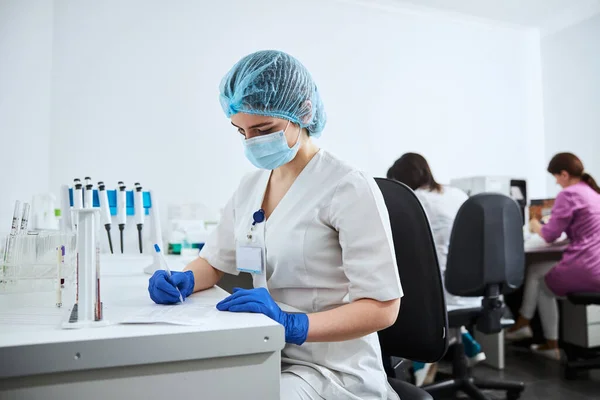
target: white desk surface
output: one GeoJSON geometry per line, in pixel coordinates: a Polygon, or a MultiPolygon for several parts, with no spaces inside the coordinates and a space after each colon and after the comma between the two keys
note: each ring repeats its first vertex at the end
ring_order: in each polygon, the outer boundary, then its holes
{"type": "Polygon", "coordinates": [[[539,253],[560,252],[564,251],[568,246],[569,242],[565,234],[564,234],[556,241],[552,243],[546,243],[542,237],[536,234],[528,233],[525,238],[525,253],[539,253]]]}
{"type": "MultiPolygon", "coordinates": [[[[157,353],[157,362],[177,361],[181,359],[212,357],[282,350],[284,343],[283,327],[266,316],[259,314],[216,312],[210,323],[199,326],[186,326],[155,324],[126,325],[112,324],[100,327],[77,329],[62,329],[61,325],[67,318],[73,303],[68,294],[63,297],[63,307],[59,309],[55,306],[56,296],[54,292],[37,293],[0,294],[0,359],[11,360],[12,366],[5,362],[0,369],[0,378],[35,373],[55,372],[51,364],[57,364],[58,370],[69,370],[102,366],[114,366],[110,360],[85,360],[83,349],[89,344],[96,351],[105,349],[110,353],[110,345],[120,341],[130,345],[140,343],[139,349],[125,348],[127,355],[119,354],[120,359],[113,362],[122,365],[152,362],[152,353],[157,353]],[[55,346],[61,355],[69,348],[63,364],[35,357],[41,349],[47,350],[55,346]],[[32,354],[33,360],[22,353],[27,349],[38,350],[32,354]],[[81,355],[80,359],[74,361],[75,351],[81,355]],[[47,362],[45,367],[38,365],[42,360],[47,362]],[[227,344],[218,343],[221,338],[227,344]],[[207,346],[197,346],[204,342],[207,346]]],[[[142,256],[103,256],[101,266],[101,299],[104,304],[104,317],[109,323],[131,314],[141,307],[153,304],[147,291],[149,275],[143,273],[143,267],[150,263],[151,258],[142,256]]],[[[214,305],[228,295],[221,288],[214,288],[194,294],[185,301],[214,305]]],[[[172,264],[172,270],[182,269],[183,265],[172,264]]],[[[94,353],[95,359],[106,358],[94,353]]]]}

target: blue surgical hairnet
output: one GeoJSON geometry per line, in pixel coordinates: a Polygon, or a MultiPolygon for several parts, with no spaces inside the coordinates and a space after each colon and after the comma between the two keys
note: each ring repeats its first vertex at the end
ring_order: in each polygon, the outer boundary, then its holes
{"type": "Polygon", "coordinates": [[[317,87],[308,71],[298,60],[283,52],[279,51],[268,50],[254,53],[244,57],[231,69],[223,79],[220,86],[220,103],[228,118],[239,112],[276,117],[289,120],[308,130],[310,136],[319,137],[326,123],[326,117],[321,99],[317,87]]]}

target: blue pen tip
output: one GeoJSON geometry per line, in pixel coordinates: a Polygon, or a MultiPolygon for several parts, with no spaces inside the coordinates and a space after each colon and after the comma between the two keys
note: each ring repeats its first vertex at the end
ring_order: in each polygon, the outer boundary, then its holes
{"type": "Polygon", "coordinates": [[[155,251],[159,253],[160,253],[160,248],[158,244],[154,244],[155,251]]]}

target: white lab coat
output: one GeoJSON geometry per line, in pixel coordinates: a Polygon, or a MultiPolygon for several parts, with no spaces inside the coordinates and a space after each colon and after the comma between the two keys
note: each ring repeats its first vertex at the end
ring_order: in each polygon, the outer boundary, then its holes
{"type": "MultiPolygon", "coordinates": [[[[443,276],[445,272],[450,238],[454,220],[461,206],[469,198],[462,190],[449,186],[443,186],[442,192],[432,191],[426,188],[417,189],[415,192],[422,204],[428,217],[433,234],[440,268],[443,276]]],[[[452,309],[478,307],[481,305],[481,297],[476,297],[472,298],[455,296],[445,291],[446,302],[447,306],[452,309]]]]}
{"type": "MultiPolygon", "coordinates": [[[[273,297],[284,309],[289,308],[311,313],[328,310],[362,298],[384,301],[400,298],[403,294],[398,274],[388,214],[382,195],[374,180],[340,161],[321,149],[304,169],[266,222],[257,225],[255,233],[264,241],[266,249],[266,274],[254,276],[254,287],[267,287],[273,297]]],[[[295,374],[305,380],[326,400],[351,399],[399,399],[388,384],[384,370],[377,333],[373,333],[361,338],[342,342],[321,343],[287,344],[282,352],[282,371],[295,374]]],[[[227,273],[236,274],[236,240],[243,242],[251,226],[253,212],[260,210],[270,171],[257,171],[245,177],[225,209],[219,225],[199,255],[216,268],[227,273]]]]}

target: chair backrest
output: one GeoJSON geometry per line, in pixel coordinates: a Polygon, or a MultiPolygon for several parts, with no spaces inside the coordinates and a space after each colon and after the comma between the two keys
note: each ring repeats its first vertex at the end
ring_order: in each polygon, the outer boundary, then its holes
{"type": "Polygon", "coordinates": [[[399,182],[378,178],[376,180],[384,198],[389,214],[399,274],[404,292],[397,321],[390,327],[378,333],[384,356],[395,356],[423,362],[435,362],[442,358],[448,348],[448,322],[441,275],[433,238],[426,214],[419,200],[409,187],[399,182]]]}
{"type": "Polygon", "coordinates": [[[518,204],[511,198],[500,194],[485,193],[472,196],[461,206],[455,219],[451,235],[445,274],[445,287],[453,295],[474,297],[488,295],[490,287],[495,287],[496,295],[508,293],[517,288],[523,283],[525,261],[522,216],[518,204]]]}

